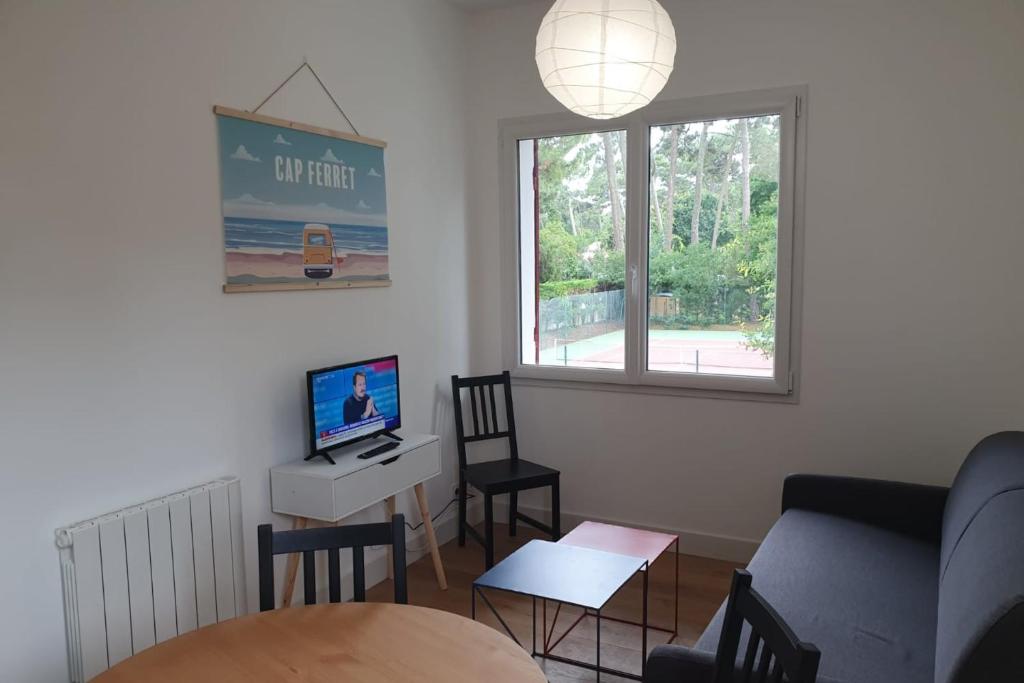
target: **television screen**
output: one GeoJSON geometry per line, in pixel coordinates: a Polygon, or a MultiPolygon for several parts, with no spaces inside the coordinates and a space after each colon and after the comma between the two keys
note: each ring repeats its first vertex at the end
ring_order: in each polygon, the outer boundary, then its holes
{"type": "Polygon", "coordinates": [[[386,431],[395,430],[401,426],[399,392],[398,359],[396,355],[382,358],[309,371],[307,375],[311,445],[313,452],[323,451],[386,431]]]}

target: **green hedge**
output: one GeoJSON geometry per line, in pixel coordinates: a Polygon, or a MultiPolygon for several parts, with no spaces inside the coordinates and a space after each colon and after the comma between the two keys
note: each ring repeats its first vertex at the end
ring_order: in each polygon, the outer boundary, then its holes
{"type": "Polygon", "coordinates": [[[540,299],[545,300],[577,294],[585,293],[593,291],[598,286],[598,279],[587,278],[585,279],[577,279],[546,282],[540,283],[539,290],[540,299]]]}

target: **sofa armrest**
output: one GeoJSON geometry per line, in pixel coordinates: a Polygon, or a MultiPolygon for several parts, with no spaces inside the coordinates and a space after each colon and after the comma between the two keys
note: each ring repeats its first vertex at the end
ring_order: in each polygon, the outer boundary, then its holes
{"type": "Polygon", "coordinates": [[[839,516],[867,523],[934,543],[940,543],[944,508],[949,488],[882,480],[807,474],[793,474],[785,479],[782,500],[782,512],[795,508],[839,516]]]}
{"type": "Polygon", "coordinates": [[[715,654],[678,645],[659,645],[652,650],[647,659],[643,682],[648,683],[711,683],[715,659],[715,654]]]}

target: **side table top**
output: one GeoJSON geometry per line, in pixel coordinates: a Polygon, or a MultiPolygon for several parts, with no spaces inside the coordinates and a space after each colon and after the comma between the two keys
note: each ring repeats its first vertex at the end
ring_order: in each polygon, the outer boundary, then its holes
{"type": "Polygon", "coordinates": [[[560,539],[559,543],[581,547],[596,549],[619,554],[645,558],[651,564],[678,539],[677,535],[589,521],[585,521],[560,539]]]}
{"type": "Polygon", "coordinates": [[[635,574],[646,566],[647,559],[542,540],[532,540],[504,559],[473,582],[475,587],[491,588],[563,602],[593,609],[599,609],[635,574]]]}
{"type": "Polygon", "coordinates": [[[271,472],[329,479],[337,479],[403,454],[431,442],[439,440],[439,436],[430,434],[402,433],[403,440],[392,450],[367,459],[358,459],[359,455],[389,441],[386,437],[361,441],[332,450],[331,455],[337,464],[332,464],[322,458],[315,458],[308,461],[300,459],[271,467],[271,472]]]}

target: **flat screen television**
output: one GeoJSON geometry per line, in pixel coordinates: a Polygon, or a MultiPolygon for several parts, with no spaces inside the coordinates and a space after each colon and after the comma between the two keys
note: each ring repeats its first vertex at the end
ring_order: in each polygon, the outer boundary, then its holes
{"type": "Polygon", "coordinates": [[[307,371],[307,384],[310,445],[310,455],[323,454],[340,446],[395,430],[401,426],[398,356],[390,356],[307,371]]]}

